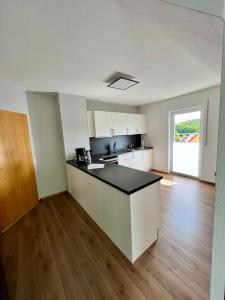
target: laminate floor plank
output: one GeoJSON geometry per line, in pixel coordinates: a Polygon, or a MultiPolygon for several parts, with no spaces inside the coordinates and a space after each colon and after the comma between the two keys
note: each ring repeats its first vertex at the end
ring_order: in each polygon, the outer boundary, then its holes
{"type": "Polygon", "coordinates": [[[68,299],[75,299],[76,297],[80,299],[116,299],[108,282],[106,281],[104,275],[98,270],[93,262],[92,257],[87,251],[86,247],[84,247],[80,240],[80,235],[72,236],[71,231],[70,224],[66,222],[66,227],[64,227],[64,211],[60,209],[59,211],[53,209],[49,203],[46,205],[41,207],[48,230],[49,237],[54,248],[58,247],[58,251],[55,251],[55,259],[59,265],[59,270],[66,268],[65,272],[62,272],[62,276],[61,279],[64,284],[68,294],[68,299]],[[72,289],[69,287],[76,285],[84,291],[84,295],[78,297],[79,293],[74,288],[72,289]]]}
{"type": "Polygon", "coordinates": [[[119,262],[110,255],[109,251],[99,239],[99,238],[95,233],[91,226],[88,226],[82,217],[78,215],[74,218],[74,204],[72,200],[67,197],[56,203],[57,211],[61,211],[64,217],[66,212],[66,218],[62,217],[62,224],[65,228],[69,228],[70,232],[71,242],[77,239],[77,235],[81,237],[81,241],[86,249],[92,254],[92,258],[111,286],[116,294],[117,298],[130,299],[134,296],[134,299],[145,299],[142,293],[130,279],[124,271],[119,265],[119,262]]]}
{"type": "Polygon", "coordinates": [[[113,243],[71,196],[61,194],[55,197],[43,201],[26,216],[5,232],[2,237],[1,249],[2,261],[10,300],[65,300],[113,299],[152,300],[185,300],[189,299],[209,300],[212,244],[215,186],[182,176],[162,174],[164,178],[161,182],[161,223],[158,240],[132,265],[113,243]]]}

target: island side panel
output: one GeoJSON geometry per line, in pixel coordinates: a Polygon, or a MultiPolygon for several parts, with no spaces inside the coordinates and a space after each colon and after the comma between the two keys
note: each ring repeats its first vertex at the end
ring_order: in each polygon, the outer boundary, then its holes
{"type": "Polygon", "coordinates": [[[112,187],[71,165],[67,165],[67,170],[69,182],[69,192],[73,197],[100,227],[118,247],[131,262],[132,260],[131,224],[130,207],[130,196],[112,187]]]}
{"type": "Polygon", "coordinates": [[[158,231],[160,224],[160,181],[155,183],[131,195],[131,218],[132,252],[132,263],[140,256],[157,240],[158,236],[158,231]]]}

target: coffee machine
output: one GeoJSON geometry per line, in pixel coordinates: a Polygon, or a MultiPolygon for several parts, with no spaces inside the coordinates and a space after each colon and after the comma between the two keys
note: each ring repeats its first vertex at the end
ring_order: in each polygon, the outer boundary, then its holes
{"type": "Polygon", "coordinates": [[[78,164],[86,164],[87,162],[87,154],[85,148],[76,148],[75,150],[76,156],[76,160],[78,164]]]}
{"type": "Polygon", "coordinates": [[[85,150],[85,148],[76,148],[75,151],[76,154],[75,159],[77,162],[77,163],[81,165],[82,164],[90,164],[91,162],[91,150],[85,150]]]}

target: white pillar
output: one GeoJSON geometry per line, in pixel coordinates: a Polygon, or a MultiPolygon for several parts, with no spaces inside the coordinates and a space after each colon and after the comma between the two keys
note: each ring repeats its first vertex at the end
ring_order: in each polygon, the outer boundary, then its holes
{"type": "Polygon", "coordinates": [[[218,150],[217,165],[216,188],[216,200],[215,204],[214,227],[213,248],[212,265],[211,288],[211,300],[224,300],[225,276],[225,41],[224,39],[223,52],[222,79],[221,84],[221,93],[220,110],[219,133],[218,150]]]}

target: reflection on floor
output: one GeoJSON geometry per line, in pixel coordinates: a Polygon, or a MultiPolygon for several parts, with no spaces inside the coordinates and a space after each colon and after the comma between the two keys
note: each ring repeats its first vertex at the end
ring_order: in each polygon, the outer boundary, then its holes
{"type": "Polygon", "coordinates": [[[209,288],[214,206],[214,186],[199,181],[177,176],[164,175],[164,180],[161,186],[161,225],[158,241],[141,256],[134,265],[128,261],[69,195],[55,197],[44,201],[28,215],[3,234],[2,253],[3,262],[10,299],[111,299],[165,299],[209,299],[209,288]]]}

